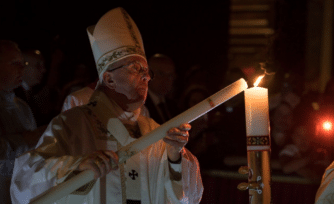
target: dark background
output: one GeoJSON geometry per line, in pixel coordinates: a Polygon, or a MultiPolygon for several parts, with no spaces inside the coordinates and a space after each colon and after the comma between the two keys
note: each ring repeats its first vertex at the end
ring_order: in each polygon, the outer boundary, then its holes
{"type": "Polygon", "coordinates": [[[119,6],[123,7],[135,21],[141,32],[147,57],[157,52],[164,53],[171,56],[176,62],[178,74],[182,75],[190,66],[199,63],[208,68],[213,78],[221,78],[226,69],[227,64],[229,1],[221,1],[214,3],[198,3],[182,1],[123,1],[119,3],[99,0],[86,2],[82,1],[46,0],[15,0],[13,1],[1,1],[0,9],[1,38],[10,39],[18,42],[21,48],[36,48],[42,50],[47,59],[54,46],[63,46],[64,50],[76,60],[83,60],[95,68],[94,62],[86,30],[88,26],[96,24],[100,17],[108,11],[119,6]]]}

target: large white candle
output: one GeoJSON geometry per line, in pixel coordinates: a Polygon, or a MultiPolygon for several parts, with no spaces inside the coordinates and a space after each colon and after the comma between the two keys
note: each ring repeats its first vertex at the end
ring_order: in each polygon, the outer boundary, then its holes
{"type": "MultiPolygon", "coordinates": [[[[119,157],[119,162],[122,163],[126,161],[130,157],[144,149],[150,145],[165,137],[167,132],[170,128],[177,127],[184,123],[189,123],[194,120],[218,106],[227,100],[228,100],[248,88],[246,81],[242,78],[226,87],[194,106],[182,113],[168,121],[156,129],[126,146],[120,149],[117,153],[119,157]]],[[[75,177],[70,180],[50,189],[41,195],[31,201],[31,204],[37,204],[52,203],[65,196],[94,179],[94,173],[89,170],[82,172],[75,177]]]]}
{"type": "MultiPolygon", "coordinates": [[[[250,185],[257,183],[258,187],[249,189],[249,204],[271,204],[270,169],[270,139],[269,130],[270,130],[268,98],[268,91],[266,88],[254,87],[249,89],[245,90],[245,109],[246,123],[247,145],[247,154],[249,174],[248,180],[250,185]]],[[[262,79],[264,75],[257,80],[257,81],[254,85],[262,79]]]]}
{"type": "Polygon", "coordinates": [[[247,145],[247,151],[257,151],[270,150],[269,126],[269,116],[268,95],[268,91],[266,88],[255,87],[245,90],[245,105],[246,123],[247,145]]]}
{"type": "Polygon", "coordinates": [[[128,158],[142,150],[151,144],[152,144],[165,137],[168,130],[174,127],[177,127],[184,123],[189,123],[206,113],[218,106],[224,102],[245,90],[248,86],[245,80],[241,78],[240,79],[221,90],[199,103],[182,113],[168,121],[153,131],[137,140],[122,148],[118,152],[120,162],[122,162],[128,158]]]}

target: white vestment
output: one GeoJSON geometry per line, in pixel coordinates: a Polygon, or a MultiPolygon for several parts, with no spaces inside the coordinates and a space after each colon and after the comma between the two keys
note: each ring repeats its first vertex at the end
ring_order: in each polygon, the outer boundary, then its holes
{"type": "MultiPolygon", "coordinates": [[[[138,114],[132,116],[128,113],[119,111],[114,102],[107,99],[103,92],[96,90],[88,105],[73,108],[59,115],[52,120],[39,142],[35,150],[25,154],[15,160],[15,166],[12,180],[11,193],[13,203],[27,203],[33,198],[50,188],[64,181],[71,176],[84,156],[100,149],[106,149],[115,151],[135,140],[127,131],[121,131],[126,127],[119,121],[137,121],[142,135],[146,134],[159,126],[151,119],[138,114]],[[113,128],[105,128],[107,123],[113,128]]],[[[166,144],[161,140],[138,153],[140,171],[139,175],[140,181],[140,199],[142,204],[179,203],[199,203],[202,197],[203,189],[198,161],[185,147],[182,151],[182,175],[181,180],[177,181],[171,178],[170,165],[167,159],[166,144]]],[[[112,204],[125,203],[127,187],[123,185],[126,181],[125,164],[112,171],[105,178],[100,178],[56,202],[63,204],[83,203],[88,204],[97,204],[105,202],[112,204]]]]}
{"type": "Polygon", "coordinates": [[[315,204],[330,204],[334,203],[334,162],[330,164],[325,171],[319,188],[318,189],[317,194],[316,192],[315,204]]]}
{"type": "MultiPolygon", "coordinates": [[[[65,98],[62,108],[62,112],[66,111],[74,107],[83,105],[87,104],[94,91],[90,86],[87,86],[70,94],[65,98]]],[[[150,117],[148,109],[143,105],[141,109],[141,113],[143,116],[150,117]]]]}
{"type": "Polygon", "coordinates": [[[25,152],[29,150],[22,137],[22,133],[26,131],[31,131],[36,128],[36,124],[31,110],[27,104],[22,100],[15,96],[14,92],[9,93],[1,91],[0,94],[0,158],[0,203],[10,203],[10,198],[9,189],[14,166],[14,162],[15,158],[19,156],[25,152]]]}

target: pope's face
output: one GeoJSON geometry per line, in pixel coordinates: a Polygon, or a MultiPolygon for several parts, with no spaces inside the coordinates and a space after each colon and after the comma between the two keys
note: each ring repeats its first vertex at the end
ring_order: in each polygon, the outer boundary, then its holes
{"type": "Polygon", "coordinates": [[[138,102],[144,104],[147,95],[148,87],[148,83],[150,79],[149,73],[148,66],[146,61],[140,58],[129,57],[124,60],[120,63],[118,63],[111,68],[109,72],[112,76],[112,80],[115,86],[114,91],[125,96],[126,96],[127,100],[137,103],[138,102]]]}
{"type": "Polygon", "coordinates": [[[7,50],[7,52],[3,53],[0,59],[0,89],[3,90],[7,91],[11,91],[16,88],[22,83],[22,79],[24,68],[24,62],[23,57],[20,50],[16,48],[12,47],[7,50]]]}

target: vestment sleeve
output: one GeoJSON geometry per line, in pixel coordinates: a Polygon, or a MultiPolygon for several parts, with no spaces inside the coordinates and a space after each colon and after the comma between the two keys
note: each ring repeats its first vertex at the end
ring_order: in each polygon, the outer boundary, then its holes
{"type": "Polygon", "coordinates": [[[70,173],[72,173],[77,167],[82,159],[82,156],[70,156],[71,154],[69,146],[70,144],[69,140],[67,136],[71,133],[65,122],[65,118],[63,115],[59,115],[51,121],[49,125],[39,141],[36,149],[28,152],[17,158],[16,157],[14,168],[10,190],[13,204],[22,203],[29,203],[30,200],[50,188],[64,181],[70,173]]]}
{"type": "Polygon", "coordinates": [[[181,181],[173,180],[168,178],[165,187],[167,194],[167,199],[168,199],[167,203],[177,203],[190,204],[200,203],[202,197],[203,191],[203,187],[198,160],[194,155],[190,153],[191,152],[184,147],[181,153],[182,155],[182,163],[181,161],[182,169],[182,176],[181,181]]]}
{"type": "MultiPolygon", "coordinates": [[[[197,159],[190,151],[185,148],[183,148],[181,152],[182,158],[181,165],[182,173],[181,180],[177,179],[172,179],[170,175],[170,169],[169,163],[167,159],[167,151],[165,141],[164,143],[161,139],[154,147],[148,155],[149,158],[155,157],[152,155],[161,155],[161,159],[159,164],[153,164],[150,168],[150,174],[160,174],[155,172],[155,168],[160,165],[165,168],[164,188],[165,186],[166,198],[165,203],[172,204],[180,203],[185,204],[193,204],[200,203],[202,197],[203,191],[203,186],[200,172],[200,168],[199,163],[197,159]]],[[[151,121],[152,128],[154,129],[160,126],[156,123],[151,121]]],[[[159,194],[158,190],[151,189],[152,192],[159,194]]],[[[157,179],[159,184],[159,177],[158,179],[157,179]]]]}
{"type": "Polygon", "coordinates": [[[334,161],[325,171],[319,188],[318,189],[317,194],[316,192],[315,204],[327,204],[334,203],[334,161]]]}

